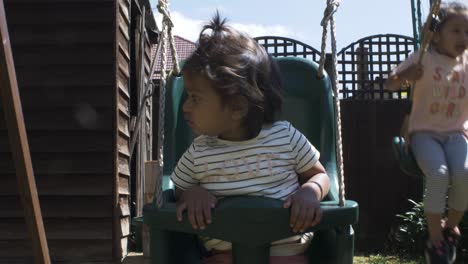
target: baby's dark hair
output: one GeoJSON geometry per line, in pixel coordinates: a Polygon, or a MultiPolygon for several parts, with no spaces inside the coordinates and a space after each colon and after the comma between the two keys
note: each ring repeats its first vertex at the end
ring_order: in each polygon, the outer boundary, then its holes
{"type": "Polygon", "coordinates": [[[234,97],[239,96],[244,97],[248,103],[248,112],[243,122],[252,138],[257,135],[263,124],[273,122],[280,111],[282,105],[281,84],[279,68],[262,46],[257,43],[254,39],[226,25],[226,19],[222,19],[217,11],[211,22],[203,27],[200,34],[196,50],[186,61],[183,67],[183,72],[191,74],[202,74],[212,82],[224,103],[229,104],[234,97]]]}

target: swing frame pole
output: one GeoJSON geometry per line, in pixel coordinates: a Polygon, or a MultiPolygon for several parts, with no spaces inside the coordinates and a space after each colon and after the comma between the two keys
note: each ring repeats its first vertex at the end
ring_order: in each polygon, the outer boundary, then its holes
{"type": "Polygon", "coordinates": [[[21,103],[12,53],[11,49],[3,0],[0,0],[0,37],[2,41],[2,47],[0,53],[0,95],[4,113],[12,154],[14,160],[19,191],[23,205],[25,221],[29,230],[35,261],[34,263],[43,264],[50,264],[50,258],[39,202],[33,170],[21,103]]]}
{"type": "Polygon", "coordinates": [[[419,47],[419,40],[420,36],[419,35],[420,33],[418,28],[416,4],[415,1],[417,0],[410,0],[411,2],[411,10],[412,20],[413,38],[415,39],[414,44],[415,49],[418,49],[419,47]]]}

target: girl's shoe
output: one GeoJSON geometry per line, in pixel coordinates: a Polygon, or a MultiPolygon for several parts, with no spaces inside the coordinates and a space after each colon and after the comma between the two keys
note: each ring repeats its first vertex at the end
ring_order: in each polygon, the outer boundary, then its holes
{"type": "Polygon", "coordinates": [[[439,247],[431,243],[431,241],[428,241],[425,248],[425,252],[426,263],[429,264],[451,264],[450,260],[449,259],[449,248],[446,242],[444,241],[440,241],[439,247]]]}
{"type": "Polygon", "coordinates": [[[455,230],[454,228],[449,228],[447,227],[443,229],[443,235],[446,243],[448,247],[448,255],[450,263],[454,263],[455,262],[457,249],[461,237],[460,233],[455,230]]]}

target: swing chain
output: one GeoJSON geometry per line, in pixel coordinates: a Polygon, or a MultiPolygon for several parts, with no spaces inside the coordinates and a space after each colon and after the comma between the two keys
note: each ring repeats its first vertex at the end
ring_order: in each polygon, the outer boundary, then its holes
{"type": "Polygon", "coordinates": [[[170,13],[169,8],[169,4],[168,0],[159,0],[157,7],[159,12],[163,15],[163,21],[162,19],[163,29],[161,30],[162,34],[161,40],[165,43],[167,42],[167,37],[169,37],[169,41],[170,45],[173,64],[173,69],[175,73],[175,74],[179,74],[180,70],[179,62],[174,38],[173,31],[172,31],[174,26],[170,13]],[[164,29],[164,28],[166,27],[168,31],[166,33],[164,29]]]}
{"type": "Polygon", "coordinates": [[[172,31],[173,25],[168,8],[169,4],[168,0],[159,0],[158,7],[159,12],[163,15],[161,35],[160,43],[161,49],[161,69],[159,97],[158,135],[158,150],[157,154],[159,165],[159,173],[156,182],[156,204],[158,208],[162,207],[163,200],[162,187],[162,182],[164,162],[164,132],[165,104],[166,84],[167,72],[166,74],[167,60],[166,55],[167,51],[166,46],[169,40],[175,74],[179,74],[179,65],[177,52],[175,46],[175,40],[172,31]]]}
{"type": "MultiPolygon", "coordinates": [[[[321,55],[319,63],[319,67],[318,76],[319,78],[323,78],[324,74],[324,70],[326,49],[326,45],[328,30],[327,28],[330,21],[333,20],[333,24],[334,24],[334,20],[333,16],[335,12],[337,12],[338,8],[340,4],[340,0],[327,0],[327,6],[325,10],[324,11],[324,16],[321,22],[321,25],[323,29],[322,39],[321,46],[321,55]]],[[[335,25],[331,25],[332,28],[335,25]]]]}
{"type": "MultiPolygon", "coordinates": [[[[439,25],[439,20],[438,15],[440,10],[441,0],[437,0],[433,2],[431,7],[430,12],[427,18],[426,24],[423,31],[422,35],[422,39],[419,53],[418,64],[421,64],[424,56],[431,41],[434,33],[439,25]]],[[[413,99],[416,81],[413,81],[411,87],[412,91],[410,93],[410,100],[412,101],[413,99]]],[[[405,131],[408,127],[404,127],[405,131]]]]}
{"type": "Polygon", "coordinates": [[[324,69],[326,54],[327,28],[330,21],[332,58],[333,64],[331,76],[333,79],[332,83],[333,87],[333,101],[335,110],[334,113],[336,128],[335,140],[336,142],[336,155],[338,166],[338,171],[339,205],[344,207],[345,201],[344,167],[343,162],[342,140],[341,113],[338,90],[338,82],[337,67],[338,69],[336,46],[336,28],[334,18],[334,14],[339,6],[340,2],[339,0],[327,0],[327,6],[324,12],[324,17],[321,23],[323,29],[321,51],[321,56],[319,64],[318,77],[322,79],[325,73],[324,69]]]}
{"type": "Polygon", "coordinates": [[[172,20],[170,16],[169,9],[169,2],[168,4],[167,0],[159,0],[157,7],[158,11],[163,15],[163,24],[166,24],[170,26],[168,27],[172,27],[174,26],[172,20]],[[165,20],[167,21],[164,21],[165,20]]]}
{"type": "Polygon", "coordinates": [[[332,0],[331,3],[328,4],[324,12],[324,16],[322,20],[320,25],[323,26],[327,24],[329,24],[328,23],[336,11],[337,11],[340,4],[340,0],[332,0]]]}

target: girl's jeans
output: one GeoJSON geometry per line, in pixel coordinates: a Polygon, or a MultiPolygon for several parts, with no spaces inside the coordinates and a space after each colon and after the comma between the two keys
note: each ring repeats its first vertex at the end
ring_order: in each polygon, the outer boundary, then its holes
{"type": "Polygon", "coordinates": [[[463,212],[467,209],[468,201],[468,138],[462,133],[451,133],[442,135],[429,132],[416,132],[411,135],[410,145],[418,164],[426,177],[426,188],[424,202],[426,212],[443,214],[445,211],[447,194],[448,198],[447,203],[449,208],[463,212]]]}

